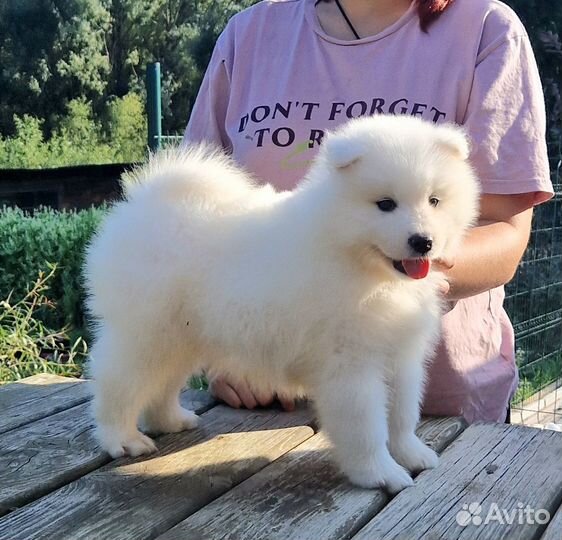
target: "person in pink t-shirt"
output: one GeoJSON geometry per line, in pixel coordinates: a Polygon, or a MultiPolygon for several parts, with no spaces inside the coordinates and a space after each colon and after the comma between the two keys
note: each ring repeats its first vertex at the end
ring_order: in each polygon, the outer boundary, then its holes
{"type": "MultiPolygon", "coordinates": [[[[442,339],[430,367],[423,414],[462,415],[470,422],[478,420],[504,421],[510,398],[517,387],[513,328],[503,308],[504,284],[511,280],[528,241],[533,206],[552,197],[545,140],[545,109],[540,80],[527,33],[512,9],[495,0],[265,0],[233,17],[218,40],[188,124],[184,144],[207,140],[223,147],[254,176],[280,190],[291,190],[302,179],[326,132],[349,119],[370,114],[407,114],[438,122],[452,122],[463,125],[473,141],[471,160],[482,182],[481,220],[468,236],[456,261],[443,262],[440,269],[446,273],[452,309],[442,317],[442,339]]],[[[232,406],[249,408],[270,403],[274,397],[255,394],[246,382],[218,377],[210,383],[213,393],[232,406]]],[[[293,408],[289,397],[279,396],[285,408],[293,408]]]]}

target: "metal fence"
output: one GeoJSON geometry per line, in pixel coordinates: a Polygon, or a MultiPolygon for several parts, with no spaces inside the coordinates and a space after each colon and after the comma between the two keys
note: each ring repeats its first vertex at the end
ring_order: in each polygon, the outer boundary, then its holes
{"type": "Polygon", "coordinates": [[[562,346],[562,149],[559,143],[550,147],[552,177],[555,191],[555,197],[535,210],[530,243],[515,278],[506,288],[506,309],[513,322],[516,336],[516,355],[520,379],[520,385],[512,403],[512,421],[530,424],[562,421],[562,346]]]}

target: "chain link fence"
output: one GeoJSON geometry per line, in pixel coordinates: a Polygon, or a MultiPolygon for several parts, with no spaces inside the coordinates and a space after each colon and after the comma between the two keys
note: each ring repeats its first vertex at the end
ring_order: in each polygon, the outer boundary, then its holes
{"type": "Polygon", "coordinates": [[[512,402],[512,422],[530,424],[562,423],[562,343],[562,143],[553,143],[548,146],[555,194],[554,198],[536,208],[529,245],[515,278],[506,288],[506,309],[514,325],[516,337],[516,356],[520,379],[519,388],[512,402]]]}

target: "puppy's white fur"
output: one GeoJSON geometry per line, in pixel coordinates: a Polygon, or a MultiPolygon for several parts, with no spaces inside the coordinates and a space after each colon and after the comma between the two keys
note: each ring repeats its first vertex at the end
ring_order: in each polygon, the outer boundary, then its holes
{"type": "Polygon", "coordinates": [[[179,406],[178,395],[188,376],[204,368],[248,380],[258,389],[314,398],[322,425],[331,438],[341,468],[355,484],[398,491],[413,482],[407,472],[436,466],[437,456],[415,436],[424,376],[424,362],[435,340],[440,312],[435,272],[417,281],[395,271],[391,261],[415,258],[407,240],[415,233],[434,239],[428,258],[451,257],[477,214],[478,186],[467,160],[469,151],[466,137],[457,127],[433,125],[414,118],[377,116],[353,121],[327,137],[305,181],[292,193],[277,193],[269,186],[257,186],[228,157],[204,147],[160,153],[134,173],[126,187],[126,200],[115,205],[88,251],[86,270],[90,312],[100,321],[91,355],[95,387],[94,407],[99,441],[112,456],[137,455],[154,450],[154,442],[138,430],[139,423],[146,432],[175,432],[196,426],[197,416],[179,406]],[[398,207],[392,212],[381,212],[375,202],[392,197],[398,207]],[[440,199],[437,207],[428,203],[431,196],[440,199]]]}

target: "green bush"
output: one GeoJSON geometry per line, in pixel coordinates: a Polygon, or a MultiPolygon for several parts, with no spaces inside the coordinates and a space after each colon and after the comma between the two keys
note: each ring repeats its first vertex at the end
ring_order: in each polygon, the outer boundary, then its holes
{"type": "Polygon", "coordinates": [[[16,302],[24,298],[28,290],[29,284],[34,283],[40,272],[49,272],[49,264],[55,264],[57,268],[48,286],[48,296],[58,305],[56,310],[39,309],[39,315],[46,324],[53,328],[63,328],[66,324],[80,331],[84,330],[85,322],[83,310],[84,293],[82,285],[82,270],[85,248],[104,215],[105,209],[93,208],[77,212],[71,211],[56,211],[49,209],[40,209],[32,215],[25,213],[21,210],[5,208],[0,213],[0,298],[11,296],[12,301],[16,302]]]}

